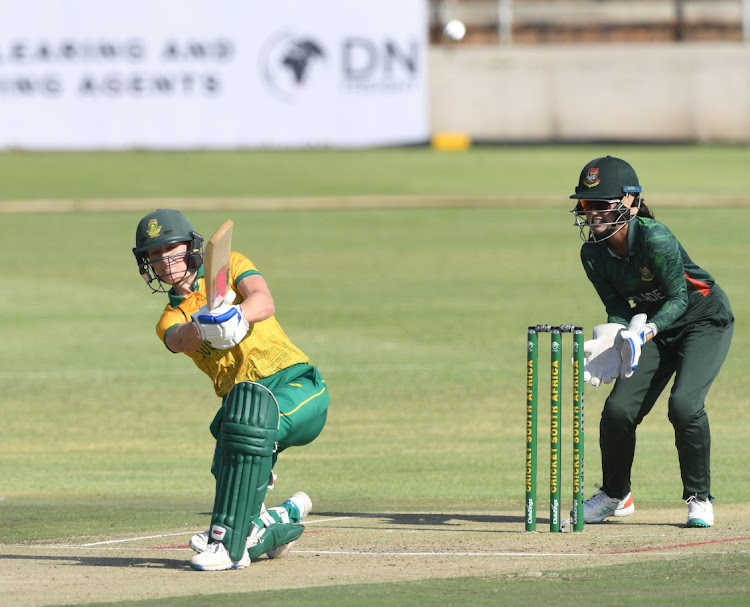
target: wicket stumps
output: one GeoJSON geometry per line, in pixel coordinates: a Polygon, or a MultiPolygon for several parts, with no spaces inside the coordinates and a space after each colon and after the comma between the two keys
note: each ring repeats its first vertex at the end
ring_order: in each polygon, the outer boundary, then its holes
{"type": "Polygon", "coordinates": [[[562,363],[562,333],[573,333],[572,387],[573,395],[573,431],[572,435],[573,453],[573,505],[570,524],[574,531],[584,531],[583,508],[584,444],[584,384],[583,379],[584,357],[584,331],[582,327],[571,325],[537,325],[528,327],[527,360],[526,438],[526,484],[525,531],[536,531],[537,441],[538,355],[538,333],[551,333],[550,402],[550,531],[561,531],[561,506],[560,501],[561,473],[561,415],[562,363]]]}

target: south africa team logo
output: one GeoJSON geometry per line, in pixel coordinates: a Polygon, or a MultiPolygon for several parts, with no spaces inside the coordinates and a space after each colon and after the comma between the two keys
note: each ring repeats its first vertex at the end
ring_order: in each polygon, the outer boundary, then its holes
{"type": "Polygon", "coordinates": [[[649,268],[643,265],[639,265],[639,270],[641,277],[642,281],[652,281],[654,278],[654,271],[649,268]]]}
{"type": "Polygon", "coordinates": [[[158,223],[158,219],[150,219],[148,223],[148,227],[147,228],[146,233],[150,238],[154,238],[159,236],[162,228],[158,223]]]}
{"type": "Polygon", "coordinates": [[[590,168],[588,171],[586,176],[584,180],[584,184],[588,187],[594,187],[599,185],[600,181],[599,172],[599,168],[590,168]]]}

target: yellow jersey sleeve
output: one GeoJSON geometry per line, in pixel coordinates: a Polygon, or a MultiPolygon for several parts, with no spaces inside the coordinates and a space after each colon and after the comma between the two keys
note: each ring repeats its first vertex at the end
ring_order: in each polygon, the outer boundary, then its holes
{"type": "MultiPolygon", "coordinates": [[[[227,394],[235,384],[241,381],[256,381],[296,364],[309,364],[309,358],[292,343],[273,315],[265,320],[251,325],[247,335],[238,345],[226,350],[214,349],[207,340],[196,351],[185,353],[197,367],[212,379],[217,396],[221,397],[227,394]]],[[[191,316],[206,304],[205,281],[201,273],[197,282],[197,289],[178,304],[174,301],[166,306],[156,326],[156,333],[163,343],[168,332],[179,324],[191,321],[191,316]]],[[[232,252],[230,259],[230,286],[238,294],[237,284],[247,276],[259,273],[255,265],[241,253],[232,252]]],[[[238,295],[233,303],[239,303],[242,298],[238,295]]]]}

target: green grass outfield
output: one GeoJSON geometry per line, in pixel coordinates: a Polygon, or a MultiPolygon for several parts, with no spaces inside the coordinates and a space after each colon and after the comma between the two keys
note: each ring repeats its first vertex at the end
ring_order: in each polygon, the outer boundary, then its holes
{"type": "MultiPolygon", "coordinates": [[[[277,468],[281,494],[302,487],[328,512],[523,512],[525,328],[538,322],[581,323],[588,329],[605,319],[601,306],[578,261],[580,242],[567,199],[585,162],[604,153],[622,156],[635,166],[655,216],[669,225],[696,262],[712,272],[731,298],[737,320],[733,350],[707,402],[713,432],[713,488],[719,504],[749,503],[750,381],[742,361],[750,346],[747,260],[750,207],[747,186],[748,149],[740,147],[536,147],[480,148],[456,155],[419,148],[365,151],[73,154],[0,154],[0,223],[3,232],[5,277],[0,309],[4,347],[0,363],[3,421],[0,437],[0,547],[202,527],[213,496],[207,479],[211,445],[207,427],[217,405],[209,383],[185,357],[168,355],[152,330],[165,296],[151,296],[139,277],[131,251],[136,222],[151,208],[184,204],[198,230],[207,235],[229,216],[235,221],[234,248],[249,255],[269,281],[283,328],[325,374],[332,396],[329,422],[322,436],[309,447],[281,455],[277,468]],[[260,199],[295,199],[295,208],[252,208],[260,199]],[[101,210],[70,213],[73,203],[101,210]],[[369,201],[363,208],[348,208],[352,199],[369,201]]],[[[672,431],[663,400],[641,426],[633,476],[638,503],[647,508],[675,505],[681,491],[672,431]]],[[[330,587],[315,589],[314,604],[417,604],[420,591],[438,605],[442,598],[479,604],[471,593],[492,593],[488,580],[466,577],[379,586],[346,587],[347,603],[330,587]]],[[[676,585],[638,583],[652,571],[647,565],[617,570],[618,586],[630,587],[631,601],[671,604],[693,583],[693,592],[733,599],[732,586],[748,569],[739,560],[724,568],[708,562],[676,585]]],[[[599,482],[598,417],[607,388],[587,391],[586,487],[599,482]]],[[[529,579],[508,579],[501,590],[509,597],[555,600],[549,590],[529,579]]],[[[575,573],[575,596],[594,599],[608,586],[599,569],[575,573]]],[[[257,595],[272,604],[296,604],[306,599],[300,594],[257,595]]]]}
{"type": "Polygon", "coordinates": [[[554,196],[563,201],[576,184],[579,171],[589,159],[608,154],[625,157],[635,168],[647,194],[684,196],[705,195],[747,197],[746,169],[750,161],[750,149],[739,146],[548,146],[515,147],[478,147],[467,153],[439,153],[423,147],[350,151],[271,151],[158,153],[26,153],[0,154],[0,174],[4,177],[0,200],[122,198],[141,197],[190,198],[298,197],[375,195],[380,196],[554,196]]]}

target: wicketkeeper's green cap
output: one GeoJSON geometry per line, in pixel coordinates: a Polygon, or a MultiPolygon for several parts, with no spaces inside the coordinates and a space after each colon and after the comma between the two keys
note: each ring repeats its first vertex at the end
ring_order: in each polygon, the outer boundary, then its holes
{"type": "Polygon", "coordinates": [[[597,158],[588,163],[580,173],[579,181],[574,194],[569,197],[575,199],[617,199],[629,194],[636,195],[642,191],[638,178],[632,166],[622,159],[607,155],[609,156],[597,158]]]}
{"type": "Polygon", "coordinates": [[[150,249],[177,242],[188,242],[192,241],[195,230],[192,223],[185,215],[178,211],[170,209],[157,209],[140,220],[136,232],[134,253],[144,253],[150,249]]]}

